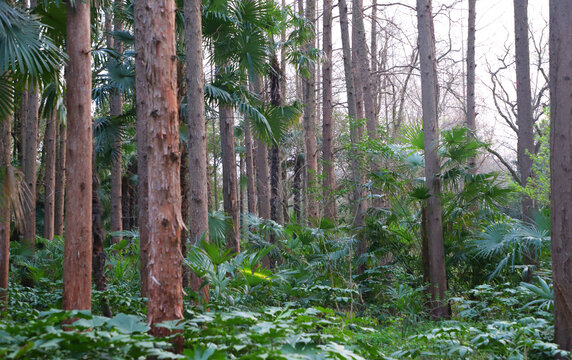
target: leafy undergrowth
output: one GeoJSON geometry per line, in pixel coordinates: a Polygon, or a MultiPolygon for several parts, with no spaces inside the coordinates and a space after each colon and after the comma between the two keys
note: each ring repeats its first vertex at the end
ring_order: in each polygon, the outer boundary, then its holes
{"type": "MultiPolygon", "coordinates": [[[[125,311],[108,318],[81,311],[68,312],[56,309],[62,300],[58,284],[44,282],[31,289],[13,284],[10,293],[10,307],[2,313],[0,324],[0,358],[13,359],[101,359],[176,358],[201,360],[216,359],[511,359],[546,359],[558,353],[568,357],[566,352],[559,352],[554,344],[550,343],[553,331],[550,299],[538,302],[543,286],[520,286],[513,288],[507,284],[496,287],[484,285],[473,290],[464,298],[452,298],[453,320],[435,322],[423,316],[412,317],[402,303],[393,309],[389,303],[384,316],[366,318],[350,316],[349,312],[320,307],[300,307],[295,303],[287,303],[281,306],[231,306],[213,304],[206,310],[199,306],[186,305],[185,320],[178,322],[164,322],[164,326],[183,333],[185,347],[183,354],[177,355],[171,352],[168,338],[158,339],[151,336],[143,314],[145,300],[135,296],[131,297],[113,286],[106,294],[113,308],[125,311]],[[72,325],[61,325],[71,318],[77,319],[72,325]]],[[[94,305],[104,295],[96,292],[94,298],[94,305]]],[[[408,291],[402,288],[400,297],[408,291]]]]}

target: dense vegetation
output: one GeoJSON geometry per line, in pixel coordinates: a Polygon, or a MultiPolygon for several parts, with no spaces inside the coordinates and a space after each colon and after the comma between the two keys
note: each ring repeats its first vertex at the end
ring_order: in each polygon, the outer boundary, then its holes
{"type": "Polygon", "coordinates": [[[518,104],[513,107],[518,138],[516,170],[481,137],[475,123],[474,0],[469,0],[469,37],[467,99],[461,102],[464,115],[440,130],[437,119],[450,117],[452,105],[440,94],[437,61],[448,62],[448,52],[437,58],[431,1],[417,0],[418,37],[405,75],[377,69],[377,42],[376,1],[373,5],[370,55],[366,43],[363,2],[352,1],[352,48],[349,44],[348,9],[344,0],[337,3],[342,43],[344,78],[332,79],[332,0],[325,0],[322,9],[312,0],[292,5],[265,0],[105,1],[43,1],[0,3],[0,359],[14,359],[462,359],[571,359],[566,329],[570,315],[561,309],[572,284],[566,282],[566,237],[550,229],[567,230],[550,207],[559,188],[565,202],[568,184],[554,186],[550,126],[562,126],[562,106],[541,107],[544,89],[530,110],[529,76],[523,75],[522,32],[527,35],[526,12],[515,0],[516,34],[518,104]],[[491,152],[508,170],[483,165],[491,152]],[[400,82],[388,103],[386,82],[400,82]],[[420,121],[402,108],[416,105],[420,121]],[[321,9],[322,48],[316,44],[321,9]],[[333,86],[342,83],[346,91],[333,97],[333,86]],[[408,92],[420,97],[421,104],[405,99],[408,92]],[[418,89],[406,87],[413,72],[418,89]]]}

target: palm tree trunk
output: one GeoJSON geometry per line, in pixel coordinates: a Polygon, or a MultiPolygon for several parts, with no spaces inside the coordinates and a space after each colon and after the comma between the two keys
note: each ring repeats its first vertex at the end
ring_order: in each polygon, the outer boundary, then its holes
{"type": "Polygon", "coordinates": [[[92,248],[92,134],[91,103],[91,84],[92,78],[91,69],[90,2],[76,1],[74,7],[69,6],[66,15],[67,36],[66,40],[67,52],[69,59],[66,71],[67,95],[67,122],[69,134],[67,145],[67,176],[65,206],[66,211],[65,250],[63,284],[63,309],[68,310],[91,310],[92,248]]]}
{"type": "MultiPolygon", "coordinates": [[[[467,127],[473,135],[476,135],[476,116],[475,93],[475,71],[476,67],[475,60],[475,44],[476,22],[476,0],[468,0],[468,26],[467,49],[467,96],[466,119],[467,127]]],[[[476,158],[470,158],[468,164],[472,172],[476,172],[476,158]]]]}
{"type": "Polygon", "coordinates": [[[255,177],[254,169],[253,152],[253,148],[252,135],[248,118],[245,118],[245,130],[246,164],[247,189],[248,205],[248,212],[252,214],[256,214],[257,212],[255,177]]]}
{"type": "Polygon", "coordinates": [[[446,299],[447,282],[444,253],[442,221],[442,211],[440,195],[441,187],[439,178],[440,166],[437,150],[438,146],[438,120],[437,115],[438,93],[438,84],[436,67],[434,31],[431,4],[431,0],[417,0],[418,30],[418,40],[421,63],[421,75],[423,122],[425,149],[425,170],[426,184],[429,190],[430,197],[426,200],[426,227],[429,269],[429,292],[431,296],[430,305],[432,316],[439,319],[449,317],[449,312],[446,299]]]}
{"type": "MultiPolygon", "coordinates": [[[[143,125],[145,135],[142,146],[146,148],[148,164],[145,169],[147,181],[143,190],[147,197],[147,225],[148,237],[144,254],[146,267],[142,275],[146,280],[148,302],[147,313],[148,323],[154,325],[161,322],[183,318],[182,260],[181,251],[181,230],[184,226],[181,211],[179,129],[177,91],[177,67],[175,23],[175,1],[158,2],[150,0],[142,0],[134,3],[134,23],[136,59],[137,120],[143,125]]],[[[172,334],[169,329],[153,326],[151,332],[156,336],[164,336],[172,334]]],[[[178,350],[182,350],[182,337],[173,338],[178,350]]]]}

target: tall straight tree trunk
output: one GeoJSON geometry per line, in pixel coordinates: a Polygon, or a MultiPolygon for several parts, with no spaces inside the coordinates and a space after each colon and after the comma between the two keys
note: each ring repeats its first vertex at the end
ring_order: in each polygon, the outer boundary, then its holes
{"type": "Polygon", "coordinates": [[[324,217],[329,219],[335,221],[337,216],[335,192],[336,188],[335,179],[334,163],[333,122],[332,87],[332,7],[332,0],[324,0],[323,19],[323,48],[325,60],[322,69],[322,104],[323,108],[322,133],[323,181],[324,217]]]}
{"type": "Polygon", "coordinates": [[[252,133],[250,127],[250,122],[248,118],[245,118],[245,136],[246,158],[246,172],[247,182],[248,212],[252,214],[256,214],[257,212],[255,176],[254,170],[252,133]]]}
{"type": "Polygon", "coordinates": [[[8,116],[0,120],[0,309],[4,308],[8,303],[9,270],[10,242],[10,200],[9,191],[10,187],[9,180],[9,169],[11,162],[11,130],[12,116],[8,116]]]}
{"type": "Polygon", "coordinates": [[[438,88],[435,51],[435,39],[432,12],[431,0],[417,0],[418,34],[418,40],[421,63],[421,78],[424,140],[425,146],[425,175],[430,197],[426,201],[426,228],[428,256],[429,266],[429,292],[431,296],[430,306],[432,316],[436,318],[445,318],[449,316],[446,298],[447,283],[444,253],[442,221],[442,210],[440,197],[441,187],[439,178],[440,166],[437,150],[439,141],[437,112],[438,98],[438,88]]]}
{"type": "MultiPolygon", "coordinates": [[[[112,233],[122,232],[122,184],[122,143],[121,138],[117,138],[113,144],[113,152],[111,168],[111,207],[110,211],[111,229],[112,233]]],[[[110,116],[116,117],[121,115],[123,102],[121,93],[115,90],[110,97],[110,116]]],[[[108,35],[107,42],[108,47],[112,48],[122,55],[123,49],[122,42],[108,35]]],[[[113,31],[122,31],[122,23],[120,17],[114,17],[113,31]]],[[[120,242],[123,237],[114,235],[111,240],[115,244],[120,242]]],[[[115,1],[119,6],[118,10],[122,10],[121,0],[115,1]]]]}
{"type": "MultiPolygon", "coordinates": [[[[145,125],[145,144],[148,163],[146,168],[147,216],[147,228],[148,234],[145,271],[141,276],[146,278],[148,303],[147,312],[148,323],[152,325],[165,321],[183,319],[182,259],[181,248],[181,230],[184,226],[181,211],[179,129],[177,91],[177,79],[175,19],[175,3],[171,0],[160,2],[149,0],[141,0],[134,3],[134,21],[136,60],[137,120],[145,125]]],[[[170,335],[170,330],[154,326],[151,331],[156,336],[170,335]]],[[[182,337],[177,337],[174,341],[180,351],[182,347],[182,337]]]]}
{"type": "Polygon", "coordinates": [[[572,313],[570,303],[572,296],[572,269],[570,265],[570,255],[572,251],[572,223],[569,218],[572,211],[572,159],[570,155],[572,151],[572,104],[570,100],[572,96],[572,68],[569,63],[572,58],[572,16],[572,2],[565,0],[550,0],[550,75],[551,111],[551,157],[550,161],[551,175],[551,250],[554,294],[554,326],[555,330],[554,341],[560,348],[568,351],[572,350],[572,313]]]}
{"type": "MultiPolygon", "coordinates": [[[[306,169],[306,180],[307,218],[312,219],[318,219],[319,215],[319,209],[314,188],[317,184],[318,167],[317,162],[316,121],[316,95],[315,90],[316,86],[315,71],[315,67],[311,62],[308,66],[309,76],[303,80],[303,100],[305,105],[303,118],[304,124],[305,151],[306,169]]],[[[305,17],[313,26],[316,22],[316,0],[306,0],[305,17]]],[[[315,40],[313,36],[305,46],[306,50],[314,46],[315,40]]]]}
{"type": "Polygon", "coordinates": [[[24,176],[24,181],[29,192],[30,196],[24,207],[23,232],[23,244],[29,252],[29,255],[33,256],[35,249],[36,225],[36,180],[38,129],[38,99],[36,85],[30,82],[28,85],[27,98],[26,115],[22,127],[23,150],[22,165],[24,176]]]}
{"type": "MultiPolygon", "coordinates": [[[[530,68],[529,41],[528,12],[528,0],[514,0],[515,42],[517,104],[517,121],[518,129],[517,158],[521,176],[521,182],[524,187],[528,184],[529,179],[532,174],[532,160],[530,155],[535,153],[533,127],[530,68]]],[[[532,200],[529,196],[524,196],[522,202],[523,219],[529,222],[533,217],[534,206],[532,200]]]]}
{"type": "Polygon", "coordinates": [[[240,252],[240,231],[238,203],[237,175],[234,136],[234,117],[233,108],[228,105],[221,105],[219,110],[220,122],[220,130],[222,157],[223,173],[223,193],[224,211],[231,219],[232,225],[227,236],[227,247],[234,250],[236,252],[240,252]]]}
{"type": "Polygon", "coordinates": [[[44,232],[43,236],[47,239],[53,239],[54,235],[54,221],[55,199],[56,175],[56,142],[58,122],[57,115],[57,108],[52,111],[51,117],[47,119],[44,145],[46,153],[46,167],[44,181],[44,232]]]}
{"type": "MultiPolygon", "coordinates": [[[[475,44],[476,22],[476,0],[468,0],[468,27],[467,50],[467,94],[466,121],[467,127],[472,133],[474,137],[476,134],[476,114],[475,91],[475,71],[476,67],[475,58],[475,44]]],[[[476,158],[470,158],[469,163],[472,173],[476,172],[476,158]]]]}
{"type": "MultiPolygon", "coordinates": [[[[190,205],[189,239],[194,245],[204,234],[208,242],[208,185],[207,140],[204,107],[204,77],[203,70],[201,14],[202,2],[198,0],[186,0],[184,4],[185,24],[186,59],[187,114],[188,128],[189,169],[190,173],[190,205]]],[[[202,281],[195,275],[191,274],[191,288],[195,291],[199,290],[202,281]]],[[[208,288],[204,288],[203,293],[204,298],[208,301],[208,288]]]]}
{"type": "Polygon", "coordinates": [[[300,154],[295,157],[294,169],[293,190],[294,213],[296,217],[296,221],[301,224],[302,218],[301,220],[302,215],[301,206],[301,192],[303,169],[304,157],[300,154]]]}
{"type": "MultiPolygon", "coordinates": [[[[268,150],[266,144],[262,141],[256,140],[255,168],[256,172],[257,199],[258,201],[258,216],[264,219],[271,219],[270,200],[270,177],[268,159],[268,150]]],[[[253,91],[257,94],[262,97],[262,80],[259,76],[255,76],[252,86],[253,91]]]]}
{"type": "Polygon", "coordinates": [[[57,145],[56,164],[55,187],[54,221],[54,235],[62,236],[64,229],[64,212],[65,194],[66,172],[66,152],[67,136],[67,126],[62,123],[57,126],[57,145]]]}
{"type": "MultiPolygon", "coordinates": [[[[282,163],[281,154],[279,143],[280,139],[274,139],[271,149],[271,169],[270,173],[271,187],[271,219],[279,224],[283,223],[282,201],[281,166],[282,163]]],[[[282,75],[277,56],[274,54],[271,60],[271,64],[273,68],[270,72],[269,76],[270,80],[270,89],[271,105],[274,107],[279,107],[282,103],[280,89],[280,80],[283,75],[282,75]]]]}
{"type": "Polygon", "coordinates": [[[217,147],[216,130],[215,128],[216,126],[214,118],[212,121],[213,147],[213,184],[214,204],[214,208],[213,206],[214,211],[218,211],[218,179],[217,174],[218,174],[217,151],[217,147]]]}
{"type": "Polygon", "coordinates": [[[379,109],[378,95],[383,92],[379,89],[380,83],[380,75],[376,74],[377,72],[378,62],[377,55],[378,57],[377,44],[377,0],[373,0],[372,6],[371,21],[371,47],[370,45],[371,53],[371,72],[372,76],[371,80],[372,92],[374,95],[373,103],[374,109],[374,117],[377,121],[378,117],[379,109]]]}
{"type": "Polygon", "coordinates": [[[92,150],[91,87],[92,75],[91,70],[90,1],[76,1],[74,8],[68,5],[66,17],[67,36],[66,40],[67,52],[69,59],[66,71],[67,92],[66,90],[68,135],[67,148],[67,173],[65,206],[66,214],[64,271],[63,278],[63,310],[91,310],[92,252],[92,150]]]}
{"type": "MultiPolygon", "coordinates": [[[[344,69],[348,107],[348,116],[350,120],[350,136],[353,147],[359,142],[360,136],[358,127],[352,123],[358,119],[356,95],[352,65],[352,52],[350,46],[349,24],[347,10],[347,4],[345,0],[339,0],[340,21],[344,69]]],[[[353,151],[351,155],[352,176],[354,184],[353,196],[354,208],[354,224],[358,227],[364,226],[364,215],[366,206],[361,185],[363,177],[361,171],[357,155],[353,151]]]]}
{"type": "Polygon", "coordinates": [[[353,4],[352,11],[352,30],[354,34],[353,50],[356,57],[357,66],[354,67],[354,82],[361,84],[361,92],[363,96],[363,100],[364,114],[367,119],[367,135],[374,140],[377,136],[377,121],[375,114],[374,94],[372,80],[372,75],[370,70],[363,14],[363,5],[362,0],[352,0],[353,4]]]}

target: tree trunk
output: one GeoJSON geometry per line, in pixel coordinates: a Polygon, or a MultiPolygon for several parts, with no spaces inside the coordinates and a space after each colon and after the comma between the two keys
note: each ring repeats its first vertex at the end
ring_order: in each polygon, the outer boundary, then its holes
{"type": "Polygon", "coordinates": [[[238,203],[236,159],[234,137],[234,120],[233,107],[226,105],[220,105],[220,130],[222,157],[223,173],[223,193],[224,211],[231,219],[232,225],[227,236],[227,247],[234,250],[236,252],[240,252],[239,219],[238,203]]]}
{"type": "MultiPolygon", "coordinates": [[[[281,153],[279,143],[281,139],[274,139],[271,149],[271,169],[270,173],[271,189],[271,219],[279,224],[283,223],[282,203],[281,164],[281,153]]],[[[277,56],[274,54],[271,60],[271,64],[273,68],[269,75],[270,81],[270,89],[271,105],[274,107],[280,107],[282,103],[281,97],[280,80],[283,75],[281,71],[277,56]]]]}
{"type": "MultiPolygon", "coordinates": [[[[529,37],[528,16],[528,0],[514,0],[515,39],[517,106],[517,118],[518,132],[517,153],[518,163],[520,170],[522,187],[526,186],[532,173],[532,160],[530,155],[535,153],[534,141],[531,90],[529,44],[528,35],[529,37]]],[[[533,217],[534,206],[532,199],[527,196],[523,196],[522,203],[523,221],[531,221],[533,217]]],[[[528,263],[532,263],[533,259],[529,259],[528,263]]]]}
{"type": "MultiPolygon", "coordinates": [[[[348,104],[348,116],[350,120],[350,136],[354,150],[360,138],[360,132],[357,126],[353,122],[358,119],[356,95],[352,65],[352,58],[349,37],[349,25],[347,13],[347,5],[345,0],[339,0],[340,21],[342,44],[345,79],[348,104]]],[[[354,186],[353,192],[354,212],[354,222],[355,226],[360,227],[364,225],[364,216],[366,205],[361,187],[363,176],[362,176],[358,157],[353,150],[351,156],[352,175],[354,186]]]]}
{"type": "Polygon", "coordinates": [[[0,309],[8,304],[9,269],[10,243],[10,204],[8,175],[11,161],[11,131],[12,115],[0,120],[0,213],[0,309]]]}
{"type": "MultiPolygon", "coordinates": [[[[111,169],[111,207],[110,211],[111,229],[112,234],[123,230],[122,225],[122,163],[122,139],[118,137],[113,144],[113,149],[111,169]]],[[[122,115],[122,97],[120,91],[114,91],[110,97],[110,116],[115,117],[122,115]]],[[[123,52],[123,47],[121,42],[109,35],[107,41],[108,47],[112,48],[120,54],[123,52]]],[[[120,17],[115,17],[113,31],[122,31],[122,23],[120,17]]],[[[115,244],[121,242],[122,236],[113,236],[111,241],[115,244]]],[[[119,5],[118,11],[122,9],[121,1],[116,1],[116,5],[119,5]]]]}
{"type": "Polygon", "coordinates": [[[554,296],[554,322],[555,332],[554,341],[560,348],[568,351],[572,350],[572,314],[570,302],[572,298],[572,269],[570,265],[570,255],[572,251],[572,223],[569,218],[572,211],[572,159],[570,155],[572,151],[572,138],[571,133],[572,115],[572,68],[569,63],[572,58],[572,19],[570,15],[572,11],[572,3],[567,0],[550,0],[550,77],[551,107],[551,162],[551,227],[552,265],[554,296]]]}
{"type": "MultiPolygon", "coordinates": [[[[175,23],[175,1],[158,2],[150,0],[141,0],[134,3],[134,22],[136,61],[137,119],[143,126],[146,134],[142,145],[146,148],[148,164],[145,168],[147,181],[143,191],[147,193],[147,226],[148,236],[145,255],[146,268],[142,275],[146,280],[148,303],[147,311],[148,323],[152,325],[165,321],[183,319],[183,311],[181,230],[184,226],[181,211],[179,133],[177,90],[177,67],[175,23]]],[[[167,328],[153,327],[151,331],[155,336],[165,336],[171,333],[167,328]]],[[[174,341],[178,350],[182,350],[182,337],[176,337],[174,341]]]]}
{"type": "Polygon", "coordinates": [[[213,144],[213,184],[214,204],[214,208],[213,206],[214,211],[218,211],[218,179],[217,175],[218,173],[217,150],[216,127],[215,121],[213,118],[212,122],[213,144]]]}
{"type": "MultiPolygon", "coordinates": [[[[208,242],[208,184],[207,143],[204,107],[204,79],[202,57],[202,41],[201,12],[202,2],[196,0],[188,1],[184,2],[185,26],[186,60],[187,113],[190,183],[189,239],[193,245],[204,234],[208,242]]],[[[198,292],[202,281],[193,273],[190,280],[191,289],[198,292]]],[[[203,288],[203,297],[208,302],[208,288],[203,288]]]]}
{"type": "Polygon", "coordinates": [[[67,173],[65,207],[66,211],[65,250],[63,284],[63,310],[91,310],[92,247],[92,130],[91,107],[91,82],[92,78],[91,67],[90,2],[76,1],[74,7],[69,6],[66,14],[67,36],[66,40],[67,52],[69,58],[66,73],[67,124],[69,133],[67,144],[67,173]]]}
{"type": "MultiPolygon", "coordinates": [[[[105,234],[105,230],[103,224],[103,208],[99,196],[100,180],[96,169],[95,168],[96,161],[95,150],[93,153],[93,162],[94,166],[92,180],[92,225],[93,237],[92,270],[93,279],[97,290],[103,292],[107,290],[107,280],[105,274],[106,256],[104,248],[105,234]]],[[[102,296],[100,304],[104,316],[111,317],[112,313],[110,307],[109,302],[106,296],[102,296]]]]}
{"type": "Polygon", "coordinates": [[[38,99],[36,85],[30,82],[28,85],[26,113],[22,127],[23,137],[23,148],[22,165],[24,176],[24,182],[26,185],[29,196],[24,207],[23,232],[23,244],[27,251],[29,256],[33,256],[35,252],[36,222],[36,175],[38,128],[38,99]]]}
{"type": "MultiPolygon", "coordinates": [[[[475,137],[476,134],[476,115],[475,92],[475,71],[476,67],[475,58],[475,44],[476,22],[476,0],[468,0],[468,27],[467,50],[467,96],[466,119],[467,127],[475,137]]],[[[476,172],[476,158],[470,158],[468,164],[472,172],[476,172]]]]}
{"type": "Polygon", "coordinates": [[[64,210],[65,194],[66,172],[66,158],[67,130],[67,126],[62,123],[57,126],[57,142],[56,166],[55,187],[54,222],[54,234],[62,237],[64,230],[64,210]]]}
{"type": "Polygon", "coordinates": [[[303,155],[300,154],[295,157],[293,188],[294,213],[296,217],[296,221],[300,224],[302,220],[301,217],[301,191],[303,168],[303,164],[304,160],[303,155]]]}
{"type": "Polygon", "coordinates": [[[446,300],[447,283],[444,254],[442,219],[442,212],[440,196],[441,189],[439,177],[440,165],[437,151],[439,138],[438,131],[437,106],[438,102],[438,88],[436,66],[434,29],[433,24],[431,0],[417,0],[418,32],[418,40],[421,63],[421,74],[423,125],[425,148],[425,170],[426,184],[429,190],[430,197],[426,200],[426,227],[429,268],[429,292],[431,296],[430,306],[432,316],[438,319],[448,317],[449,313],[446,300]]]}
{"type": "MultiPolygon", "coordinates": [[[[270,192],[270,178],[268,158],[268,149],[265,143],[255,138],[255,162],[256,180],[258,212],[258,217],[265,219],[270,219],[271,217],[270,201],[271,197],[270,192]]],[[[251,90],[262,97],[262,80],[259,76],[255,76],[254,80],[252,83],[251,90]]]]}
{"type": "Polygon", "coordinates": [[[335,191],[336,191],[334,162],[333,123],[332,82],[332,0],[324,0],[323,25],[323,49],[325,58],[322,69],[322,92],[323,120],[322,135],[323,187],[324,209],[324,217],[329,219],[335,221],[337,216],[335,191]]]}
{"type": "MultiPolygon", "coordinates": [[[[316,125],[316,96],[315,91],[316,85],[314,64],[308,64],[309,76],[303,80],[303,101],[305,105],[303,118],[304,124],[305,151],[306,169],[306,180],[307,218],[317,220],[319,216],[319,209],[314,188],[318,185],[317,178],[318,173],[317,158],[316,125]]],[[[311,24],[315,26],[316,20],[316,0],[306,0],[305,17],[311,24]]],[[[314,46],[315,39],[312,37],[305,46],[306,50],[314,46]]]]}
{"type": "Polygon", "coordinates": [[[44,183],[44,238],[49,239],[53,239],[54,235],[54,222],[56,175],[56,141],[58,122],[56,109],[54,109],[51,117],[47,119],[44,145],[46,154],[46,165],[44,183]]]}
{"type": "Polygon", "coordinates": [[[252,136],[250,126],[250,122],[248,118],[245,118],[245,136],[246,158],[246,168],[247,186],[248,208],[248,212],[252,214],[256,214],[257,213],[255,177],[254,168],[253,153],[253,149],[252,136]]]}
{"type": "Polygon", "coordinates": [[[363,14],[363,5],[362,0],[353,0],[352,15],[352,28],[354,35],[353,49],[355,54],[358,66],[354,67],[355,75],[354,81],[361,83],[361,90],[363,97],[364,114],[367,119],[367,135],[374,140],[377,136],[377,120],[375,116],[375,111],[374,96],[372,80],[372,75],[370,70],[363,14]]]}

